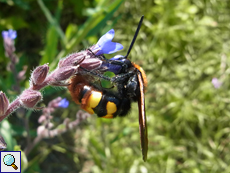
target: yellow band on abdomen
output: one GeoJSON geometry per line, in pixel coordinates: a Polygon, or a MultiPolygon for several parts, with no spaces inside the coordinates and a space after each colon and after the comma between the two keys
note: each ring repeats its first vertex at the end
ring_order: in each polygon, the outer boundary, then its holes
{"type": "Polygon", "coordinates": [[[102,97],[102,93],[101,92],[93,91],[92,92],[88,100],[87,105],[85,109],[88,113],[92,114],[94,113],[93,108],[95,108],[99,103],[102,97]]]}

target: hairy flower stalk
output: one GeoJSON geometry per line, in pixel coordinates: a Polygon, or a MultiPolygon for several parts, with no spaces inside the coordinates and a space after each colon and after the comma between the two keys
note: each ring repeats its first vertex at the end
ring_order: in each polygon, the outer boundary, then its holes
{"type": "MultiPolygon", "coordinates": [[[[0,122],[10,114],[20,107],[24,107],[30,109],[38,109],[36,106],[43,98],[40,90],[47,86],[67,86],[68,84],[67,80],[74,75],[80,73],[80,67],[84,68],[87,70],[95,70],[101,66],[102,60],[97,56],[105,54],[110,54],[120,50],[124,47],[119,43],[111,42],[115,34],[113,29],[112,29],[100,38],[97,44],[84,51],[79,52],[71,54],[60,60],[57,67],[53,72],[49,72],[49,67],[47,63],[41,66],[36,67],[32,73],[30,79],[30,84],[29,88],[23,91],[21,95],[11,103],[10,104],[8,100],[3,92],[0,92],[0,122]]],[[[15,50],[13,41],[16,37],[16,31],[11,30],[2,32],[2,36],[3,35],[6,54],[9,56],[13,54],[15,50]]],[[[66,101],[62,101],[64,102],[60,105],[64,108],[67,104],[66,101]]]]}

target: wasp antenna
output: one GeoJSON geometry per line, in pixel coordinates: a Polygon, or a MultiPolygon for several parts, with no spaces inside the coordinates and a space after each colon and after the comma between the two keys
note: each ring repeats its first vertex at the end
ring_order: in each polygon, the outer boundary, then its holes
{"type": "Polygon", "coordinates": [[[127,53],[125,57],[126,58],[127,58],[134,44],[140,29],[140,27],[141,27],[144,16],[145,15],[143,15],[140,20],[137,28],[134,36],[129,48],[127,53]]]}

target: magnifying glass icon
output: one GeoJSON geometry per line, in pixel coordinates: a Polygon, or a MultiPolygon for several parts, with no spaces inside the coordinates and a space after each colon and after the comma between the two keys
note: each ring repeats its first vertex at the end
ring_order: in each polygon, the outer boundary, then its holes
{"type": "Polygon", "coordinates": [[[4,164],[8,166],[12,166],[16,171],[18,168],[14,163],[15,163],[15,159],[13,155],[9,154],[8,154],[4,156],[3,160],[4,164]]]}

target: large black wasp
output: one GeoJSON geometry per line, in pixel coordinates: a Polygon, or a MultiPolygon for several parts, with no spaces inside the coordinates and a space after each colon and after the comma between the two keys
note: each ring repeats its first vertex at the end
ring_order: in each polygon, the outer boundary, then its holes
{"type": "Polygon", "coordinates": [[[147,86],[147,82],[146,75],[143,69],[139,66],[132,62],[127,58],[134,44],[140,29],[144,16],[142,16],[139,23],[134,36],[127,53],[124,57],[122,56],[107,59],[103,56],[97,57],[103,60],[103,62],[100,68],[96,71],[88,71],[84,69],[87,72],[86,75],[80,75],[78,74],[73,77],[68,88],[74,101],[78,104],[80,104],[82,109],[92,114],[94,113],[98,115],[98,117],[109,118],[113,118],[117,116],[126,116],[131,108],[131,102],[138,102],[139,114],[139,125],[141,144],[143,159],[145,162],[147,158],[148,145],[147,128],[147,124],[145,112],[145,102],[144,93],[147,86]],[[100,86],[96,85],[92,79],[92,76],[96,76],[104,79],[109,81],[113,83],[117,86],[117,92],[111,89],[107,89],[100,86]],[[100,73],[103,71],[111,71],[116,75],[113,77],[107,77],[100,73]]]}

